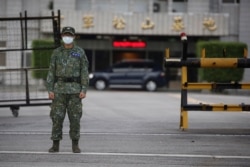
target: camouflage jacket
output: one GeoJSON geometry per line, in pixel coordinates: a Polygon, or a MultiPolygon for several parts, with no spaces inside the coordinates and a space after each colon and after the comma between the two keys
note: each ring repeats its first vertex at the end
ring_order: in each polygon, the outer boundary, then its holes
{"type": "Polygon", "coordinates": [[[49,69],[47,77],[46,84],[48,91],[49,92],[62,93],[69,94],[80,93],[81,91],[86,93],[89,82],[88,73],[88,61],[85,53],[83,49],[78,46],[74,45],[75,46],[71,49],[66,49],[62,46],[59,47],[53,51],[50,62],[49,69]],[[63,79],[65,78],[77,78],[80,80],[77,82],[65,82],[59,79],[63,79]]]}

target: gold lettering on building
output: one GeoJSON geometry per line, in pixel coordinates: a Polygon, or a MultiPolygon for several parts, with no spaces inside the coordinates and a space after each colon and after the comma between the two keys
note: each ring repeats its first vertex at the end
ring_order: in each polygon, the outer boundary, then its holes
{"type": "Polygon", "coordinates": [[[211,18],[204,18],[203,23],[204,29],[206,29],[210,31],[215,31],[217,28],[217,24],[216,26],[215,20],[210,17],[211,18]]]}
{"type": "Polygon", "coordinates": [[[181,16],[176,16],[175,18],[174,16],[174,21],[172,26],[172,30],[177,31],[178,32],[183,30],[184,29],[184,25],[183,20],[181,16]]]}
{"type": "Polygon", "coordinates": [[[154,22],[151,21],[150,18],[146,18],[142,24],[141,27],[143,30],[149,29],[153,29],[155,25],[154,22]]]}
{"type": "Polygon", "coordinates": [[[94,17],[90,15],[84,15],[83,18],[83,28],[90,28],[94,26],[94,22],[93,24],[94,21],[94,17]]]}
{"type": "Polygon", "coordinates": [[[113,27],[116,29],[124,29],[126,25],[126,23],[124,19],[125,18],[115,16],[113,20],[113,27]]]}

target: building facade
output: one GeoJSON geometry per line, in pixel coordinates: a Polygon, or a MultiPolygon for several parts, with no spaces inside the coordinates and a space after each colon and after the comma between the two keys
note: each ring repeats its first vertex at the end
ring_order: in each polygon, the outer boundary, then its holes
{"type": "MultiPolygon", "coordinates": [[[[171,57],[180,57],[182,50],[180,40],[180,33],[184,32],[188,35],[189,46],[188,51],[191,56],[195,56],[196,52],[195,45],[198,40],[210,40],[233,41],[244,42],[250,45],[250,36],[249,23],[250,13],[248,10],[250,7],[250,1],[246,0],[148,0],[52,0],[2,0],[3,2],[0,8],[0,17],[6,17],[16,15],[22,11],[27,10],[28,14],[38,16],[48,15],[52,10],[61,12],[61,27],[66,26],[70,26],[75,27],[77,34],[77,43],[85,49],[90,62],[90,71],[95,71],[104,69],[116,62],[126,59],[135,59],[139,58],[148,59],[152,59],[160,63],[164,60],[166,48],[169,48],[171,57]]],[[[47,37],[51,33],[46,22],[42,22],[39,28],[37,26],[37,33],[47,37]]],[[[244,80],[250,80],[250,74],[246,68],[244,80]]],[[[14,66],[7,56],[5,66],[14,66]]],[[[8,41],[4,44],[8,47],[8,41]]],[[[20,63],[16,62],[15,67],[20,63]]]]}

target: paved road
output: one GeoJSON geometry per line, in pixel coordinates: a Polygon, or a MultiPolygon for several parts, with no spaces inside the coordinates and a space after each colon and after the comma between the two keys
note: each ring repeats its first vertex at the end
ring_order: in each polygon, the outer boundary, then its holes
{"type": "MultiPolygon", "coordinates": [[[[20,109],[18,118],[13,117],[8,108],[0,108],[0,167],[65,167],[72,166],[76,167],[80,166],[91,167],[161,167],[165,166],[176,167],[198,167],[209,166],[213,167],[217,166],[224,167],[250,167],[250,131],[249,127],[250,123],[250,112],[213,112],[189,111],[189,129],[186,131],[179,130],[180,104],[180,94],[177,92],[156,92],[130,91],[114,90],[101,92],[90,90],[86,98],[83,102],[84,106],[84,112],[82,120],[82,125],[80,146],[82,150],[82,154],[75,154],[71,153],[71,142],[68,135],[69,125],[67,118],[65,119],[64,130],[64,138],[61,143],[60,153],[50,154],[47,151],[51,144],[50,138],[51,122],[49,118],[49,106],[31,107],[24,107],[20,109]]],[[[249,96],[242,96],[216,95],[196,93],[190,93],[188,103],[232,103],[234,104],[249,103],[249,96]]]]}

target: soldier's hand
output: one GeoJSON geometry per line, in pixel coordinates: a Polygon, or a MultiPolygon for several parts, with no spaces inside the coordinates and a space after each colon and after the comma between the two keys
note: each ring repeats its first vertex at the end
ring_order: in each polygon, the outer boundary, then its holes
{"type": "Polygon", "coordinates": [[[79,97],[81,99],[85,98],[86,97],[86,93],[82,92],[80,92],[79,97]]]}
{"type": "Polygon", "coordinates": [[[54,97],[54,92],[49,92],[49,99],[52,99],[53,101],[54,97]]]}

